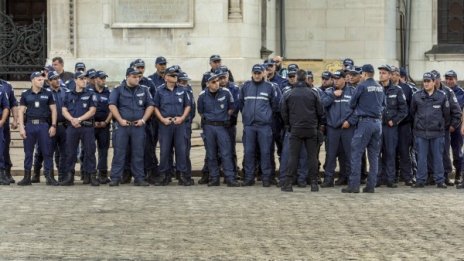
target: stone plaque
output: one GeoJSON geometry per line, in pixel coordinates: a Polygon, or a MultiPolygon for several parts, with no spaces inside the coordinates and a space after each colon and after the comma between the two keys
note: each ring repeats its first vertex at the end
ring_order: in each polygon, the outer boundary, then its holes
{"type": "Polygon", "coordinates": [[[115,28],[189,28],[193,27],[194,11],[194,0],[139,0],[135,1],[131,0],[115,0],[112,4],[112,27],[115,28]]]}

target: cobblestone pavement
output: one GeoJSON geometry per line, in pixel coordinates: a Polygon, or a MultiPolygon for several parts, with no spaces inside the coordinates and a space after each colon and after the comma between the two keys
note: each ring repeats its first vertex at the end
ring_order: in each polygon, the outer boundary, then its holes
{"type": "Polygon", "coordinates": [[[341,194],[340,187],[324,189],[317,193],[311,193],[308,188],[295,188],[295,193],[282,193],[278,188],[262,188],[259,181],[255,187],[229,188],[224,186],[211,188],[201,185],[190,187],[180,187],[173,185],[165,187],[135,187],[127,184],[116,188],[101,186],[97,188],[81,185],[79,181],[75,187],[48,187],[41,183],[28,187],[0,186],[0,260],[343,260],[464,260],[463,247],[464,231],[462,223],[464,211],[463,203],[464,191],[453,188],[442,190],[432,187],[417,190],[402,186],[396,189],[380,188],[373,194],[341,194]]]}

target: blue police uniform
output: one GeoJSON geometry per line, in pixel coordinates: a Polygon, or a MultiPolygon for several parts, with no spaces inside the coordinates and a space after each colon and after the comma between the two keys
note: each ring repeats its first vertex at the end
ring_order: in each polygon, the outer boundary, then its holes
{"type": "Polygon", "coordinates": [[[231,92],[226,88],[219,88],[216,93],[211,93],[206,87],[200,94],[198,100],[198,111],[202,118],[202,125],[206,140],[206,149],[210,178],[209,185],[219,185],[219,168],[217,155],[220,154],[225,177],[228,185],[238,185],[235,180],[234,165],[231,151],[231,143],[227,128],[230,119],[228,111],[234,109],[234,102],[231,92]]]}
{"type": "MultiPolygon", "coordinates": [[[[65,169],[66,177],[62,184],[63,185],[73,185],[73,172],[76,161],[78,151],[76,149],[81,141],[84,154],[82,169],[85,173],[91,177],[93,186],[98,186],[99,184],[96,178],[96,160],[95,156],[96,148],[95,141],[94,114],[91,118],[81,121],[81,127],[75,128],[72,124],[68,122],[66,132],[66,144],[67,148],[66,153],[66,160],[65,169]]],[[[79,118],[89,111],[92,107],[96,107],[96,97],[92,91],[85,89],[83,89],[80,93],[75,90],[66,92],[65,99],[62,106],[66,109],[73,118],[79,118]]]]}
{"type": "Polygon", "coordinates": [[[410,85],[401,81],[399,85],[401,87],[405,96],[408,110],[407,116],[399,123],[398,128],[398,150],[397,150],[399,162],[398,168],[399,168],[401,176],[405,182],[406,185],[411,186],[412,184],[412,165],[411,152],[413,143],[412,132],[412,118],[409,110],[412,98],[414,91],[410,85]]]}
{"type": "MultiPolygon", "coordinates": [[[[95,139],[97,144],[98,156],[98,160],[97,169],[99,173],[101,183],[102,177],[107,175],[108,167],[108,152],[110,144],[110,125],[107,123],[105,127],[100,127],[96,126],[95,131],[95,139]]],[[[110,112],[109,109],[109,100],[111,91],[106,87],[105,87],[100,91],[96,89],[94,93],[95,97],[96,112],[94,116],[95,122],[102,122],[106,121],[110,112]]]]}
{"type": "MultiPolygon", "coordinates": [[[[185,121],[181,124],[178,125],[172,124],[166,126],[160,122],[158,131],[160,147],[160,163],[159,170],[160,174],[157,178],[155,185],[166,185],[171,168],[169,163],[169,159],[173,147],[175,151],[176,161],[176,168],[180,173],[179,185],[191,185],[191,177],[188,172],[187,165],[186,152],[187,146],[185,137],[186,133],[186,126],[185,121]]],[[[172,91],[165,85],[161,85],[157,90],[156,96],[154,98],[154,105],[159,110],[162,117],[167,118],[172,118],[181,117],[183,114],[185,109],[191,105],[187,91],[176,84],[172,91]]]]}
{"type": "Polygon", "coordinates": [[[236,144],[237,124],[238,114],[240,110],[239,105],[239,94],[240,90],[236,83],[232,83],[234,82],[229,82],[227,86],[227,88],[230,92],[234,101],[233,112],[231,116],[230,114],[230,123],[228,127],[227,125],[227,129],[231,143],[231,151],[233,159],[234,165],[234,172],[236,176],[238,171],[237,162],[236,144]]]}
{"type": "Polygon", "coordinates": [[[191,143],[192,127],[192,123],[194,118],[196,114],[196,105],[193,92],[192,87],[191,85],[186,85],[184,89],[189,97],[191,109],[188,117],[185,121],[186,127],[186,135],[185,137],[187,146],[186,147],[186,152],[187,158],[186,162],[187,166],[187,170],[188,176],[191,176],[192,168],[191,160],[190,159],[191,143]]]}
{"type": "Polygon", "coordinates": [[[396,179],[396,153],[398,141],[398,124],[408,115],[408,109],[405,96],[401,87],[394,85],[390,80],[388,86],[384,86],[384,89],[386,97],[386,106],[382,115],[382,126],[381,159],[379,163],[379,168],[378,172],[377,185],[385,184],[390,187],[397,187],[394,183],[396,179]],[[389,120],[393,122],[393,126],[388,125],[389,120]]]}
{"type": "Polygon", "coordinates": [[[30,185],[30,176],[33,160],[33,154],[35,145],[37,142],[44,159],[44,174],[47,179],[47,184],[53,185],[57,185],[56,181],[50,179],[50,176],[53,165],[52,160],[52,140],[49,136],[49,126],[51,123],[51,114],[50,105],[55,104],[53,94],[48,90],[41,88],[38,93],[33,93],[32,88],[22,92],[20,100],[20,105],[26,107],[25,120],[25,124],[26,138],[23,142],[24,146],[25,158],[24,163],[25,179],[17,184],[20,185],[30,185]]]}
{"type": "Polygon", "coordinates": [[[326,132],[327,130],[326,139],[326,156],[324,180],[322,187],[334,187],[334,177],[336,165],[336,159],[341,147],[344,161],[339,163],[344,165],[345,173],[340,172],[340,179],[348,180],[347,179],[351,170],[351,144],[357,120],[353,110],[350,106],[350,101],[355,92],[356,88],[346,85],[341,89],[342,93],[338,98],[334,94],[335,88],[333,87],[326,89],[325,94],[327,95],[322,96],[321,101],[326,110],[326,132]],[[349,128],[342,128],[342,124],[346,121],[350,124],[349,128]]]}
{"type": "Polygon", "coordinates": [[[274,86],[269,82],[263,81],[258,82],[250,81],[246,81],[240,90],[240,108],[242,115],[242,121],[244,125],[244,137],[243,137],[245,153],[244,158],[244,181],[243,185],[254,185],[255,156],[257,144],[259,146],[262,175],[263,185],[270,186],[271,170],[271,156],[269,148],[271,147],[272,139],[272,118],[273,114],[278,108],[278,102],[274,86]]]}
{"type": "Polygon", "coordinates": [[[165,84],[165,81],[163,77],[157,72],[155,72],[155,73],[147,77],[151,79],[156,88],[157,88],[162,85],[165,84]]]}
{"type": "MultiPolygon", "coordinates": [[[[3,153],[0,153],[0,185],[7,185],[11,184],[9,176],[5,174],[5,159],[3,153]]],[[[0,91],[0,111],[3,117],[3,110],[8,109],[9,111],[9,102],[7,98],[7,94],[4,92],[4,88],[3,87],[0,91]]],[[[0,126],[0,151],[3,151],[5,146],[5,141],[3,131],[4,125],[0,126]]],[[[5,123],[3,124],[7,124],[5,118],[5,123]]]]}
{"type": "MultiPolygon", "coordinates": [[[[121,126],[117,121],[113,121],[113,140],[114,154],[112,162],[111,175],[111,181],[119,184],[123,173],[128,149],[130,150],[131,171],[136,184],[144,180],[144,150],[142,149],[145,145],[145,135],[146,133],[145,126],[138,127],[131,124],[130,126],[121,126]]],[[[128,87],[125,81],[121,85],[113,89],[110,95],[109,104],[116,106],[122,118],[130,122],[133,122],[142,119],[146,110],[153,105],[153,99],[148,88],[139,85],[134,87],[128,87]]]]}
{"type": "MultiPolygon", "coordinates": [[[[3,128],[3,133],[5,141],[3,149],[0,153],[3,153],[5,164],[6,174],[11,182],[14,183],[15,181],[11,175],[11,170],[12,164],[10,154],[10,144],[11,140],[10,127],[9,116],[3,128]]],[[[11,110],[19,105],[16,99],[12,85],[8,82],[0,79],[0,90],[6,94],[10,109],[11,110]]],[[[10,116],[12,113],[10,110],[10,116]]]]}
{"type": "MultiPolygon", "coordinates": [[[[357,127],[356,127],[351,145],[352,149],[351,154],[351,173],[348,188],[342,189],[342,192],[349,192],[347,193],[359,192],[361,165],[361,158],[367,147],[369,164],[369,174],[367,178],[366,190],[374,190],[376,183],[378,167],[378,157],[380,152],[381,132],[382,134],[381,121],[382,112],[385,106],[385,94],[383,88],[373,78],[369,78],[358,85],[350,101],[350,105],[358,119],[357,127]]],[[[363,71],[375,72],[371,65],[364,65],[363,71]]]]}
{"type": "Polygon", "coordinates": [[[446,131],[446,123],[450,118],[450,105],[445,93],[439,90],[435,90],[433,94],[429,95],[425,90],[417,91],[413,96],[410,110],[411,114],[414,119],[414,127],[415,147],[417,151],[417,157],[418,163],[416,181],[416,187],[421,187],[426,184],[427,176],[427,169],[428,153],[433,154],[428,158],[432,159],[433,171],[433,175],[436,183],[441,185],[444,181],[444,177],[443,158],[438,155],[443,155],[444,145],[444,138],[446,131]]]}
{"type": "MultiPolygon", "coordinates": [[[[450,133],[450,140],[453,158],[453,165],[455,168],[456,177],[454,182],[458,182],[459,180],[462,169],[463,159],[462,149],[463,143],[463,138],[460,131],[462,122],[454,132],[450,133]]],[[[458,85],[454,86],[449,86],[455,95],[455,96],[460,107],[460,111],[462,112],[464,108],[464,91],[462,87],[458,85]]]]}

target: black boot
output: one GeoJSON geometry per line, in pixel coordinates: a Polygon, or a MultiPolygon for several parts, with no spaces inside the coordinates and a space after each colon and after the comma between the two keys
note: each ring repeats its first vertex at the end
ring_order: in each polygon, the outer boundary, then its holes
{"type": "Polygon", "coordinates": [[[72,172],[68,172],[65,176],[63,182],[60,183],[61,186],[70,186],[74,185],[74,174],[72,172]]]}
{"type": "Polygon", "coordinates": [[[145,180],[150,184],[153,185],[155,184],[155,178],[156,176],[155,169],[150,169],[152,170],[148,170],[147,173],[145,180]]]}
{"type": "Polygon", "coordinates": [[[82,181],[83,179],[83,184],[85,185],[90,184],[90,173],[83,171],[81,171],[81,176],[83,177],[82,181]]]}
{"type": "Polygon", "coordinates": [[[99,186],[100,184],[99,180],[97,178],[97,173],[95,172],[91,172],[93,173],[88,173],[89,177],[90,175],[90,180],[91,186],[99,186]]]}
{"type": "Polygon", "coordinates": [[[10,184],[13,183],[15,183],[15,181],[11,174],[11,168],[6,168],[5,170],[5,174],[6,176],[9,180],[10,184]]]}
{"type": "Polygon", "coordinates": [[[129,184],[131,181],[132,177],[131,175],[131,171],[129,170],[124,170],[123,173],[120,183],[123,184],[129,184]]]}
{"type": "Polygon", "coordinates": [[[40,183],[40,169],[38,169],[34,168],[34,174],[31,179],[31,183],[40,183]]]}
{"type": "Polygon", "coordinates": [[[454,183],[455,183],[456,186],[460,184],[461,183],[462,171],[458,170],[460,171],[456,170],[455,179],[454,183]]]}
{"type": "Polygon", "coordinates": [[[58,175],[58,181],[59,183],[63,182],[63,181],[65,177],[65,173],[61,172],[59,172],[58,175]]]}
{"type": "Polygon", "coordinates": [[[110,182],[110,179],[108,177],[108,171],[106,170],[99,170],[98,175],[99,183],[102,184],[106,184],[110,182]]]}
{"type": "Polygon", "coordinates": [[[167,185],[166,174],[164,173],[160,173],[154,177],[154,184],[152,185],[157,186],[165,186],[167,185]]]}
{"type": "Polygon", "coordinates": [[[10,185],[10,181],[7,177],[5,173],[5,170],[4,169],[0,169],[0,185],[10,185]]]}
{"type": "Polygon", "coordinates": [[[20,181],[16,184],[20,186],[32,185],[31,180],[31,171],[29,170],[25,170],[24,173],[24,178],[20,181]]]}
{"type": "Polygon", "coordinates": [[[200,180],[198,180],[198,184],[208,184],[209,180],[209,173],[207,172],[203,172],[202,174],[202,178],[201,176],[200,180]]]}
{"type": "Polygon", "coordinates": [[[49,172],[48,171],[44,171],[44,175],[46,179],[46,185],[57,186],[60,184],[55,180],[53,170],[49,172]]]}
{"type": "Polygon", "coordinates": [[[187,186],[191,186],[192,185],[191,178],[186,176],[186,174],[184,173],[180,173],[178,184],[179,185],[187,186]]]}
{"type": "Polygon", "coordinates": [[[286,177],[285,181],[281,187],[281,191],[286,192],[293,192],[293,187],[292,189],[293,181],[291,178],[287,177],[286,177]]]}

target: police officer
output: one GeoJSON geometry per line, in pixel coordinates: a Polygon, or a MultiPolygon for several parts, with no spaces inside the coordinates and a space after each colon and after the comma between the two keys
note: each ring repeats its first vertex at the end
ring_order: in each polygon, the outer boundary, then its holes
{"type": "Polygon", "coordinates": [[[244,126],[244,134],[243,138],[244,142],[244,177],[243,186],[254,186],[255,154],[257,150],[256,146],[259,146],[262,175],[263,187],[270,187],[271,183],[271,160],[270,149],[272,142],[272,115],[278,108],[278,102],[273,85],[269,82],[265,81],[264,73],[265,69],[261,64],[255,64],[252,68],[252,79],[245,82],[240,90],[240,107],[242,114],[242,119],[244,126]]]}
{"type": "Polygon", "coordinates": [[[105,72],[100,70],[96,72],[95,91],[94,90],[96,110],[94,117],[95,121],[95,138],[97,146],[98,152],[98,161],[97,165],[98,175],[98,179],[100,184],[106,184],[110,181],[108,177],[108,152],[110,144],[110,126],[112,115],[109,109],[109,98],[111,92],[106,85],[106,79],[108,76],[105,72]]]}
{"type": "Polygon", "coordinates": [[[73,79],[74,75],[72,72],[70,72],[64,71],[64,62],[62,58],[63,57],[55,57],[53,58],[52,59],[52,65],[55,71],[57,71],[60,76],[60,80],[61,78],[62,82],[66,82],[69,80],[73,79]]]}
{"type": "Polygon", "coordinates": [[[17,184],[21,186],[31,185],[31,172],[34,147],[37,142],[44,158],[44,175],[47,181],[46,184],[56,186],[58,183],[51,174],[52,165],[52,156],[51,137],[55,136],[56,130],[57,114],[55,102],[52,93],[42,88],[45,75],[41,72],[33,72],[30,77],[32,85],[30,89],[22,92],[20,102],[20,106],[18,116],[20,135],[24,142],[24,150],[25,154],[24,167],[24,178],[17,184]]]}
{"type": "Polygon", "coordinates": [[[359,193],[361,165],[361,157],[367,147],[368,151],[369,167],[369,173],[366,186],[362,191],[366,193],[374,193],[376,183],[378,167],[378,157],[380,152],[381,132],[382,134],[381,121],[382,112],[385,106],[385,94],[383,88],[373,79],[374,73],[374,67],[370,64],[365,64],[362,68],[362,73],[364,81],[358,85],[355,92],[350,101],[350,105],[358,118],[358,122],[353,137],[351,145],[352,149],[351,154],[351,172],[348,187],[342,189],[342,193],[359,193]]]}
{"type": "Polygon", "coordinates": [[[155,59],[155,66],[156,70],[155,73],[154,73],[147,78],[150,78],[152,80],[156,87],[158,87],[165,83],[164,76],[167,64],[167,61],[165,57],[161,56],[160,56],[155,59]]]}
{"type": "Polygon", "coordinates": [[[68,122],[68,126],[66,130],[66,141],[67,147],[66,156],[66,176],[61,185],[66,186],[74,185],[74,175],[72,171],[76,162],[77,152],[76,148],[81,141],[84,155],[82,169],[86,174],[90,176],[90,182],[92,186],[99,186],[99,182],[96,175],[96,163],[95,154],[96,150],[95,143],[94,118],[96,110],[96,97],[92,91],[86,89],[86,81],[84,72],[75,72],[76,87],[75,90],[66,92],[65,100],[64,101],[62,111],[64,117],[68,122]]]}
{"type": "Polygon", "coordinates": [[[4,144],[3,149],[0,153],[2,153],[4,157],[5,165],[5,173],[11,183],[16,183],[11,174],[11,170],[12,164],[10,156],[10,144],[11,140],[10,127],[10,123],[9,119],[11,114],[13,117],[13,122],[11,122],[11,129],[17,129],[18,125],[18,103],[16,99],[12,85],[8,82],[0,79],[0,91],[5,93],[8,100],[10,113],[6,118],[6,122],[3,127],[3,133],[5,141],[4,144]]]}
{"type": "Polygon", "coordinates": [[[202,118],[202,125],[206,140],[206,150],[208,162],[209,172],[210,173],[208,186],[220,186],[219,169],[217,155],[220,155],[227,186],[232,187],[238,187],[240,186],[235,177],[230,138],[227,129],[230,117],[234,110],[234,102],[231,92],[226,88],[220,88],[219,83],[219,77],[223,72],[219,70],[220,74],[211,73],[207,81],[207,88],[200,93],[198,100],[198,111],[202,118]]]}
{"type": "Polygon", "coordinates": [[[333,79],[331,77],[331,72],[327,71],[324,71],[321,75],[322,83],[320,87],[321,90],[325,92],[328,88],[333,86],[333,79]]]}
{"type": "Polygon", "coordinates": [[[309,173],[311,184],[311,192],[319,191],[317,179],[317,166],[318,128],[322,119],[324,112],[320,99],[317,93],[310,88],[306,82],[307,72],[303,70],[298,70],[296,76],[298,82],[281,103],[281,112],[285,125],[290,126],[290,152],[289,167],[284,184],[281,188],[282,191],[289,192],[293,191],[292,187],[293,181],[296,175],[302,143],[306,149],[309,173]]]}
{"type": "Polygon", "coordinates": [[[432,72],[428,72],[423,74],[423,89],[413,94],[410,111],[414,121],[414,129],[415,143],[417,154],[418,165],[415,188],[423,188],[427,180],[427,163],[428,159],[432,159],[433,176],[438,188],[447,188],[445,181],[443,163],[444,137],[447,131],[446,122],[450,120],[450,104],[448,98],[444,92],[436,89],[434,84],[435,76],[432,72]],[[431,154],[429,158],[427,154],[431,154]]]}
{"type": "Polygon", "coordinates": [[[445,142],[443,155],[444,173],[445,181],[446,185],[455,185],[449,179],[449,175],[452,171],[452,165],[450,156],[451,136],[450,134],[456,131],[460,125],[461,115],[461,110],[457,99],[453,91],[449,87],[444,85],[441,81],[441,76],[439,72],[433,69],[430,73],[434,74],[435,80],[435,87],[436,89],[444,91],[448,99],[450,106],[451,120],[446,123],[447,127],[447,131],[445,134],[445,142]]]}
{"type": "Polygon", "coordinates": [[[383,184],[390,188],[394,188],[398,187],[395,183],[396,177],[396,153],[398,141],[398,125],[408,114],[407,102],[404,94],[402,88],[396,85],[391,81],[392,71],[391,67],[388,65],[381,65],[379,68],[379,83],[383,86],[386,97],[386,106],[382,114],[382,133],[381,152],[380,156],[381,160],[379,166],[377,182],[376,186],[378,187],[383,184]]]}
{"type": "MultiPolygon", "coordinates": [[[[206,86],[206,83],[209,76],[209,73],[213,73],[222,66],[221,62],[222,60],[219,54],[214,54],[210,56],[210,61],[209,63],[211,67],[210,71],[204,73],[202,78],[201,85],[201,86],[203,90],[206,86]]],[[[230,70],[228,69],[229,76],[229,80],[234,83],[234,79],[232,74],[230,70]]]]}
{"type": "Polygon", "coordinates": [[[414,91],[409,84],[401,80],[401,70],[397,67],[391,66],[392,73],[391,78],[392,83],[401,87],[405,96],[408,110],[406,117],[398,124],[398,135],[397,156],[398,162],[397,169],[399,169],[400,175],[404,182],[406,186],[413,186],[412,165],[411,160],[412,140],[412,118],[409,111],[410,106],[412,97],[414,91]]]}
{"type": "Polygon", "coordinates": [[[169,158],[174,147],[176,159],[176,169],[180,173],[178,185],[188,186],[193,185],[191,177],[188,172],[186,154],[187,145],[185,141],[186,126],[185,121],[189,116],[191,108],[191,103],[187,91],[182,87],[177,84],[177,78],[179,71],[179,66],[172,66],[166,69],[165,76],[166,83],[158,88],[154,101],[155,107],[155,114],[160,122],[159,126],[160,158],[159,174],[155,182],[155,186],[162,186],[167,185],[171,168],[169,158]]]}
{"type": "MultiPolygon", "coordinates": [[[[7,94],[5,93],[3,87],[1,91],[0,89],[0,109],[2,112],[0,120],[0,151],[3,151],[5,146],[5,142],[3,129],[6,123],[7,119],[9,115],[9,103],[7,98],[7,94]]],[[[0,153],[0,185],[10,185],[10,178],[6,175],[5,170],[5,159],[3,153],[0,153]]]]}
{"type": "MultiPolygon", "coordinates": [[[[77,62],[75,65],[75,71],[73,72],[77,72],[79,71],[85,73],[86,73],[86,67],[84,63],[82,62],[77,62]]],[[[74,78],[69,80],[64,83],[66,88],[70,90],[74,90],[75,88],[75,83],[74,78]]]]}
{"type": "Polygon", "coordinates": [[[341,147],[341,154],[343,154],[343,161],[340,162],[340,169],[344,164],[344,172],[340,171],[339,180],[348,180],[349,173],[351,172],[351,141],[354,133],[354,129],[357,122],[357,119],[353,112],[353,110],[350,106],[350,100],[356,89],[348,84],[345,79],[345,72],[342,70],[338,70],[331,75],[334,82],[334,87],[329,87],[326,91],[327,95],[323,96],[321,100],[323,105],[326,109],[327,115],[327,130],[326,147],[327,153],[325,167],[324,181],[320,187],[334,187],[334,176],[336,165],[336,159],[341,147]]]}
{"type": "Polygon", "coordinates": [[[126,80],[113,90],[110,95],[109,108],[115,120],[113,128],[113,141],[114,153],[112,162],[110,186],[119,186],[124,169],[128,149],[130,150],[131,160],[131,171],[134,176],[134,186],[150,186],[145,180],[143,167],[144,157],[144,150],[140,149],[144,146],[145,138],[145,125],[153,112],[153,99],[148,89],[138,84],[142,76],[141,72],[131,66],[126,71],[126,80]]]}
{"type": "MultiPolygon", "coordinates": [[[[463,156],[461,151],[463,144],[463,138],[460,132],[462,121],[458,128],[453,132],[451,132],[450,137],[453,159],[453,165],[455,169],[455,182],[457,186],[460,182],[461,175],[463,160],[462,161],[463,156]]],[[[454,70],[450,70],[445,73],[445,82],[448,87],[453,91],[460,107],[461,112],[464,107],[464,91],[461,86],[457,84],[458,79],[457,78],[457,74],[454,70]]]]}

